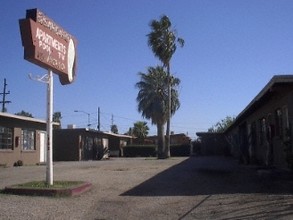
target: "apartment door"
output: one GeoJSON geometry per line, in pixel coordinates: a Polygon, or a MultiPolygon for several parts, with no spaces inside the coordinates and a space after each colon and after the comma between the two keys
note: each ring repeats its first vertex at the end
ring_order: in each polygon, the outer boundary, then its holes
{"type": "Polygon", "coordinates": [[[47,137],[46,132],[40,132],[40,163],[45,163],[46,161],[47,152],[46,148],[47,144],[46,137],[46,135],[47,137]]]}

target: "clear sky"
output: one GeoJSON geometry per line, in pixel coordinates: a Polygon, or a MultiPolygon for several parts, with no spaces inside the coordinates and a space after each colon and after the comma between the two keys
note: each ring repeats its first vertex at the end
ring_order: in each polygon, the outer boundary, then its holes
{"type": "MultiPolygon", "coordinates": [[[[138,112],[136,98],[138,91],[134,84],[139,81],[138,72],[146,72],[147,66],[155,66],[159,63],[148,46],[146,36],[150,31],[149,22],[153,19],[158,19],[163,14],[168,15],[180,37],[185,39],[185,47],[177,50],[171,61],[171,72],[181,80],[180,95],[181,106],[171,121],[171,131],[178,133],[187,133],[190,137],[195,138],[195,132],[205,131],[220,120],[228,116],[237,116],[249,103],[275,74],[291,74],[293,69],[293,0],[287,0],[123,0],[52,0],[48,1],[34,0],[0,0],[0,88],[2,92],[4,78],[6,78],[10,94],[5,98],[12,102],[6,105],[9,113],[16,113],[22,110],[27,111],[37,118],[46,119],[46,85],[29,79],[27,74],[45,75],[45,70],[23,59],[23,51],[18,23],[18,19],[25,18],[26,9],[38,8],[62,27],[78,39],[78,65],[76,82],[62,87],[57,76],[54,76],[54,112],[58,111],[62,112],[62,126],[66,128],[68,124],[74,124],[78,127],[86,127],[88,116],[84,113],[75,113],[74,109],[89,113],[93,129],[97,124],[97,107],[101,108],[101,130],[109,131],[111,123],[117,124],[119,133],[125,133],[136,121],[144,120],[138,112]]],[[[156,134],[156,128],[147,123],[151,127],[150,134],[156,134]]]]}

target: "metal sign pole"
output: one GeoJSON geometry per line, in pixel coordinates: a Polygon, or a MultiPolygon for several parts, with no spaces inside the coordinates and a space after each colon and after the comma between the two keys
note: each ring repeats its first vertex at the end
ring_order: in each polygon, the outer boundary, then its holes
{"type": "Polygon", "coordinates": [[[47,94],[47,156],[46,177],[46,181],[48,185],[53,185],[53,151],[52,147],[53,133],[53,75],[52,70],[49,69],[48,71],[48,75],[47,94]]]}
{"type": "Polygon", "coordinates": [[[46,129],[47,133],[47,150],[46,171],[46,183],[49,185],[53,185],[53,140],[53,90],[53,73],[51,69],[48,69],[48,73],[42,76],[43,77],[37,76],[34,77],[32,74],[29,74],[29,78],[36,81],[42,82],[47,84],[47,123],[46,129]]]}

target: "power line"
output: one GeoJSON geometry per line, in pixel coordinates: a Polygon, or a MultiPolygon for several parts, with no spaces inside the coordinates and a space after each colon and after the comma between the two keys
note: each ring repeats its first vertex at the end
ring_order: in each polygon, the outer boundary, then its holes
{"type": "MultiPolygon", "coordinates": [[[[119,130],[125,130],[125,131],[130,127],[134,125],[128,123],[135,123],[135,122],[144,120],[144,119],[136,119],[118,115],[111,113],[100,111],[100,129],[104,130],[108,130],[114,123],[114,119],[117,124],[119,130]],[[121,121],[124,120],[125,122],[121,121]]],[[[189,121],[188,125],[185,125],[181,123],[172,123],[171,126],[171,130],[173,130],[178,133],[185,133],[190,135],[194,135],[196,131],[198,131],[207,130],[207,126],[202,123],[194,123],[194,127],[189,121]]],[[[97,112],[91,112],[93,113],[89,113],[92,127],[93,127],[97,128],[99,121],[98,117],[97,112]]],[[[86,120],[79,120],[81,121],[77,122],[78,126],[78,127],[83,125],[81,124],[86,124],[86,120]]],[[[68,117],[73,116],[71,115],[65,115],[64,118],[68,117]]],[[[153,129],[155,129],[153,126],[152,124],[153,129]]],[[[153,133],[155,133],[154,130],[153,133]]],[[[146,122],[147,120],[145,119],[146,122]]]]}

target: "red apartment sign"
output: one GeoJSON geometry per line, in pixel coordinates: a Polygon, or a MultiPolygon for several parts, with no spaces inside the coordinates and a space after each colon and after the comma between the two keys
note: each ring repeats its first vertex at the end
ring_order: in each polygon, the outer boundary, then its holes
{"type": "Polygon", "coordinates": [[[29,61],[46,69],[50,69],[55,73],[59,75],[59,78],[62,85],[68,84],[72,83],[75,78],[76,74],[76,39],[44,14],[40,10],[36,9],[31,9],[26,11],[26,18],[19,20],[21,34],[22,44],[24,48],[24,59],[29,61]]]}

